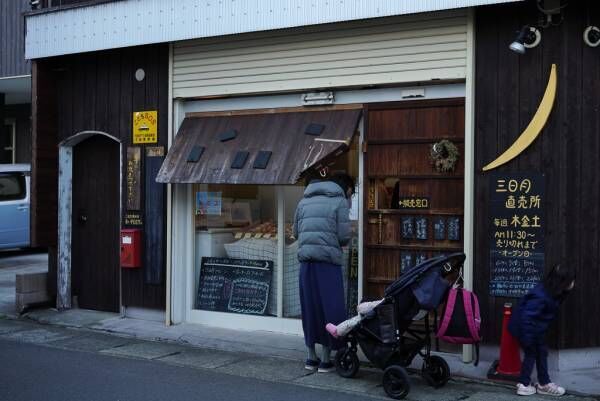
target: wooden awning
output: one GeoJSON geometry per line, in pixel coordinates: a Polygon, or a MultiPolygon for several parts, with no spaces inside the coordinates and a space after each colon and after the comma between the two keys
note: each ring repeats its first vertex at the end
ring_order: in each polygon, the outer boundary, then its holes
{"type": "Polygon", "coordinates": [[[318,168],[323,163],[347,150],[357,129],[362,109],[352,108],[341,110],[332,110],[276,112],[261,114],[226,115],[208,116],[189,116],[185,118],[157,176],[157,182],[166,183],[247,184],[295,184],[304,172],[312,168],[318,168]]]}

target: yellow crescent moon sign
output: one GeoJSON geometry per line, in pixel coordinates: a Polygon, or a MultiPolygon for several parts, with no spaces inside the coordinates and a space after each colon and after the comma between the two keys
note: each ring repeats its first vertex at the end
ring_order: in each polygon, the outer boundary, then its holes
{"type": "Polygon", "coordinates": [[[556,65],[552,64],[549,80],[545,92],[536,112],[529,124],[513,144],[503,153],[490,163],[483,167],[483,171],[488,171],[508,162],[517,156],[530,146],[539,134],[545,125],[552,110],[556,94],[557,78],[556,65]]]}

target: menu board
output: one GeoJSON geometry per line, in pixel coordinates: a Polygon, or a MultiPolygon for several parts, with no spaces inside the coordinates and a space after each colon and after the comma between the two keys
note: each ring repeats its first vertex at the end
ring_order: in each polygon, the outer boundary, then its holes
{"type": "Polygon", "coordinates": [[[519,297],[525,294],[543,278],[544,266],[544,175],[536,172],[530,172],[510,173],[495,173],[490,176],[490,223],[491,227],[490,260],[490,277],[489,290],[491,296],[514,297],[519,297]]]}
{"type": "Polygon", "coordinates": [[[246,314],[265,314],[267,307],[273,269],[273,262],[265,260],[255,260],[224,258],[203,257],[201,263],[201,269],[196,302],[196,308],[206,310],[241,313],[246,314]]]}

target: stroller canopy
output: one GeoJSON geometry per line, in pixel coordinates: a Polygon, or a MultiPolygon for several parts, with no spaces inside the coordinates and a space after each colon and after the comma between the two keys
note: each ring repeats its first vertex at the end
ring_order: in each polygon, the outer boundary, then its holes
{"type": "Polygon", "coordinates": [[[442,277],[443,272],[449,273],[454,270],[462,266],[466,257],[465,253],[455,253],[450,255],[438,257],[427,260],[405,272],[401,275],[399,279],[386,288],[384,295],[387,297],[392,297],[396,296],[408,288],[412,290],[415,296],[423,308],[430,309],[436,307],[449,285],[442,277]]]}

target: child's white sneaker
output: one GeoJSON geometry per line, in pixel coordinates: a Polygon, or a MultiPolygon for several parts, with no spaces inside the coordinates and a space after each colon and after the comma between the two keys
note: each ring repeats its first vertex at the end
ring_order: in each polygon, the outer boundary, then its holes
{"type": "Polygon", "coordinates": [[[530,385],[526,386],[521,383],[517,383],[517,395],[523,396],[527,396],[536,394],[536,389],[534,386],[530,385]]]}
{"type": "Polygon", "coordinates": [[[557,396],[561,396],[565,394],[566,390],[562,387],[554,383],[549,383],[545,385],[536,384],[537,389],[537,393],[544,395],[557,396]]]}

